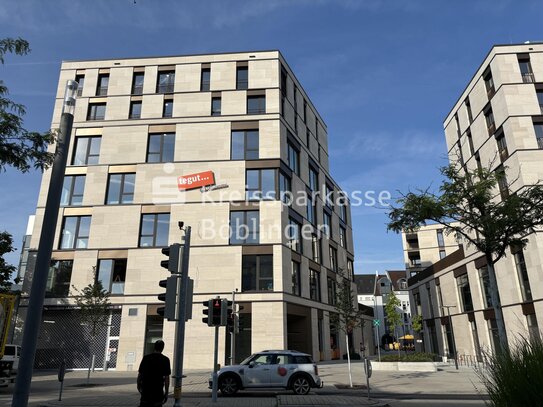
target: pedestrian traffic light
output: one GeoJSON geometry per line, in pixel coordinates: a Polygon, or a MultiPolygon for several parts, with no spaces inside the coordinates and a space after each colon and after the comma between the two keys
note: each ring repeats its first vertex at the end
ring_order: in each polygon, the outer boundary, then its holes
{"type": "Polygon", "coordinates": [[[228,324],[228,320],[232,318],[233,310],[232,308],[233,302],[226,299],[222,299],[221,306],[221,312],[220,325],[223,326],[227,326],[228,324]]]}
{"type": "Polygon", "coordinates": [[[163,267],[169,270],[173,274],[182,274],[181,261],[182,247],[179,243],[175,243],[161,250],[162,254],[168,256],[168,260],[162,260],[160,264],[163,267]]]}
{"type": "Polygon", "coordinates": [[[164,306],[157,309],[157,313],[167,319],[171,321],[176,319],[177,297],[178,276],[171,276],[164,280],[159,281],[159,287],[166,288],[166,292],[158,295],[158,299],[161,301],[164,301],[164,306]]]}

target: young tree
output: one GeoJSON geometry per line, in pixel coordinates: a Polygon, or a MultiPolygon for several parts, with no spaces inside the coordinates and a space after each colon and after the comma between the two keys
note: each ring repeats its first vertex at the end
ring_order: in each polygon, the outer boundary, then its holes
{"type": "MultiPolygon", "coordinates": [[[[79,318],[82,324],[87,326],[91,337],[91,361],[95,357],[94,347],[95,339],[101,328],[107,326],[109,322],[109,315],[111,307],[110,299],[110,293],[104,289],[101,281],[97,278],[96,271],[96,267],[93,267],[93,272],[94,282],[79,290],[73,286],[72,287],[78,294],[75,298],[76,305],[79,309],[79,318]]],[[[90,362],[87,380],[87,385],[90,378],[90,374],[92,362],[90,362]]]]}
{"type": "Polygon", "coordinates": [[[15,251],[13,247],[13,240],[10,234],[4,231],[5,232],[0,232],[0,292],[4,292],[9,290],[11,286],[10,278],[12,274],[16,271],[16,267],[7,263],[3,257],[6,254],[15,251]]]}
{"type": "MultiPolygon", "coordinates": [[[[396,341],[398,341],[398,337],[397,328],[402,325],[402,317],[398,310],[401,305],[400,301],[392,290],[387,295],[387,299],[384,307],[385,311],[386,319],[389,325],[393,328],[394,332],[394,336],[396,337],[396,341]]],[[[398,345],[398,354],[400,353],[400,349],[398,345]]]]}
{"type": "Polygon", "coordinates": [[[423,328],[423,320],[422,315],[418,314],[413,316],[411,320],[413,332],[416,334],[415,339],[420,336],[421,333],[423,328]]]}
{"type": "Polygon", "coordinates": [[[352,282],[344,276],[341,269],[340,270],[341,280],[336,295],[335,313],[330,315],[331,322],[335,325],[337,329],[343,333],[345,337],[347,348],[347,356],[349,373],[350,387],[353,387],[352,380],[350,356],[350,350],[352,345],[349,341],[349,336],[357,327],[363,327],[364,321],[363,319],[364,311],[359,309],[356,293],[352,288],[352,282]]]}
{"type": "Polygon", "coordinates": [[[510,188],[504,172],[494,171],[484,168],[473,171],[463,169],[454,163],[440,169],[445,178],[439,189],[439,194],[432,193],[428,190],[407,193],[397,200],[399,207],[393,207],[389,214],[390,222],[387,228],[396,232],[413,231],[429,222],[443,225],[447,233],[454,233],[481,252],[486,257],[490,286],[490,292],[502,350],[508,350],[506,331],[498,291],[494,265],[507,254],[507,249],[513,246],[524,247],[527,243],[527,237],[538,227],[543,226],[543,187],[538,184],[524,187],[513,193],[499,197],[498,184],[504,192],[510,188]]]}

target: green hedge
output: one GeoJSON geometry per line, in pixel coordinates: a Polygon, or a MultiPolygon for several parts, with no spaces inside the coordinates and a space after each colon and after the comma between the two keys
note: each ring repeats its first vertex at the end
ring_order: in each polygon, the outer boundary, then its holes
{"type": "Polygon", "coordinates": [[[408,353],[407,355],[403,354],[400,355],[396,354],[390,354],[382,356],[381,359],[382,362],[432,362],[440,360],[439,356],[431,353],[408,353]]]}

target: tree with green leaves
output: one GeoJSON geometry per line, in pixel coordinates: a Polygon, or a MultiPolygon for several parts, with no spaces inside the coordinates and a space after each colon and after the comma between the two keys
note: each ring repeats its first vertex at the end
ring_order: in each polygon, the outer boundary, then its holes
{"type": "Polygon", "coordinates": [[[502,350],[508,350],[507,337],[499,295],[494,265],[507,254],[507,250],[512,247],[524,248],[528,241],[528,237],[537,228],[543,226],[543,187],[539,184],[524,187],[510,194],[511,184],[507,182],[505,171],[492,171],[487,168],[468,170],[453,163],[441,169],[441,173],[445,178],[439,188],[439,193],[432,193],[427,189],[402,195],[397,201],[398,206],[393,207],[389,214],[390,221],[387,229],[397,232],[406,231],[415,231],[420,227],[430,223],[443,225],[447,233],[453,233],[483,254],[486,260],[489,278],[490,294],[495,315],[502,350]]]}
{"type": "MultiPolygon", "coordinates": [[[[393,328],[394,334],[398,343],[399,343],[397,329],[398,327],[402,326],[402,316],[398,310],[400,309],[401,303],[395,294],[393,290],[391,290],[390,293],[386,294],[386,302],[384,306],[386,319],[388,326],[393,328]]],[[[398,346],[398,353],[400,352],[400,348],[398,346]]]]}
{"type": "Polygon", "coordinates": [[[9,233],[5,232],[0,232],[0,292],[5,292],[10,290],[12,284],[10,280],[13,273],[16,272],[16,267],[7,263],[3,257],[3,256],[16,250],[13,247],[13,241],[12,237],[9,233]]]}
{"type": "Polygon", "coordinates": [[[415,333],[415,340],[417,336],[419,338],[423,328],[423,320],[422,315],[418,314],[413,316],[411,320],[413,332],[415,333]]]}
{"type": "MultiPolygon", "coordinates": [[[[78,309],[77,314],[82,324],[87,327],[91,340],[91,358],[95,357],[94,347],[95,339],[101,328],[108,326],[111,307],[110,298],[110,293],[104,289],[101,281],[97,278],[96,271],[96,267],[93,267],[93,283],[89,284],[80,290],[73,286],[74,291],[76,291],[75,302],[78,309]]],[[[92,362],[89,365],[87,381],[89,381],[92,362]]]]}
{"type": "Polygon", "coordinates": [[[340,275],[341,281],[336,292],[336,302],[334,306],[335,312],[330,314],[330,319],[338,331],[342,332],[345,336],[347,348],[347,356],[349,373],[350,387],[353,387],[352,380],[350,357],[350,352],[354,345],[349,342],[349,336],[356,328],[363,327],[364,321],[363,319],[364,311],[359,309],[356,291],[353,290],[352,281],[346,277],[340,268],[340,275]]]}

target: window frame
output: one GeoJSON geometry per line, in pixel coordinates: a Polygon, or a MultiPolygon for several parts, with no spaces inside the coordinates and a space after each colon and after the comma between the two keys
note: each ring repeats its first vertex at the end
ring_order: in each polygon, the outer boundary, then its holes
{"type": "Polygon", "coordinates": [[[231,160],[254,160],[259,159],[260,139],[259,129],[247,129],[243,130],[232,130],[231,133],[231,155],[230,153],[231,160]],[[234,146],[233,139],[235,134],[243,134],[243,158],[234,157],[234,146]],[[256,135],[257,147],[249,149],[248,146],[248,140],[249,136],[254,136],[256,135]],[[256,157],[252,156],[256,151],[256,157]]]}
{"type": "Polygon", "coordinates": [[[120,295],[124,295],[126,279],[127,265],[127,259],[125,258],[122,259],[118,258],[109,259],[105,259],[100,258],[97,263],[96,270],[95,282],[100,281],[104,290],[105,290],[113,296],[120,295]],[[114,279],[116,274],[120,270],[116,270],[117,264],[124,265],[124,272],[120,273],[123,277],[122,284],[122,289],[118,292],[114,292],[113,288],[115,283],[114,279]],[[109,271],[109,280],[107,286],[105,283],[100,277],[101,267],[102,262],[112,262],[109,271]]]}
{"type": "Polygon", "coordinates": [[[236,90],[245,90],[249,89],[248,82],[249,82],[248,67],[249,66],[237,66],[236,69],[236,90]],[[246,72],[246,79],[240,78],[240,73],[242,72],[246,72]]]}
{"type": "Polygon", "coordinates": [[[86,174],[78,174],[76,175],[65,175],[64,177],[62,190],[64,192],[67,180],[70,179],[70,184],[68,188],[67,197],[67,201],[65,204],[62,200],[62,195],[61,200],[60,207],[75,206],[81,206],[83,203],[84,194],[85,188],[86,174]],[[82,192],[81,194],[75,194],[74,192],[77,181],[82,181],[83,185],[82,192]],[[79,203],[73,203],[75,197],[81,198],[79,203]]]}
{"type": "Polygon", "coordinates": [[[74,216],[64,216],[62,221],[62,225],[60,234],[59,245],[59,250],[68,250],[87,249],[89,240],[92,217],[91,215],[78,215],[74,216]],[[66,225],[66,221],[69,219],[75,218],[76,220],[75,228],[73,232],[73,239],[70,245],[65,245],[65,236],[67,236],[66,225]],[[83,220],[88,221],[88,235],[81,235],[81,224],[83,220]],[[83,242],[83,247],[79,246],[79,241],[83,242]]]}
{"type": "Polygon", "coordinates": [[[99,161],[101,146],[101,136],[87,136],[83,137],[75,137],[75,143],[72,155],[72,166],[81,166],[98,165],[99,161]],[[86,140],[87,144],[84,153],[84,158],[83,163],[76,164],[75,162],[80,144],[81,140],[86,140]],[[98,141],[99,145],[97,154],[91,154],[93,142],[98,141]],[[96,158],[96,162],[89,163],[89,161],[95,161],[90,159],[96,158]]]}
{"type": "Polygon", "coordinates": [[[266,114],[266,96],[265,94],[263,95],[247,95],[246,113],[247,115],[251,115],[266,114]],[[250,102],[256,102],[256,107],[251,107],[249,106],[253,103],[250,102]]]}
{"type": "Polygon", "coordinates": [[[271,168],[252,168],[246,169],[245,176],[245,193],[246,191],[245,197],[246,201],[268,201],[277,200],[278,194],[278,183],[277,174],[278,170],[271,168]],[[263,192],[263,178],[264,172],[273,173],[273,182],[274,186],[273,191],[268,191],[263,192]],[[253,172],[258,173],[257,178],[258,179],[256,188],[250,188],[249,181],[249,172],[253,172]],[[251,193],[259,192],[259,198],[256,198],[251,195],[251,193]],[[268,194],[271,192],[273,192],[273,198],[268,194]]]}
{"type": "Polygon", "coordinates": [[[142,105],[142,101],[132,101],[130,102],[129,113],[129,119],[140,119],[141,117],[142,105]],[[139,111],[136,115],[134,112],[134,108],[135,106],[139,106],[139,111]]]}
{"type": "Polygon", "coordinates": [[[309,271],[309,287],[310,299],[316,301],[321,302],[321,295],[320,278],[321,272],[310,268],[309,271]]]}
{"type": "Polygon", "coordinates": [[[173,162],[175,157],[175,149],[176,133],[174,132],[172,133],[149,133],[147,141],[146,163],[162,163],[173,162]],[[165,148],[164,150],[165,142],[166,137],[173,137],[173,146],[171,154],[171,160],[165,160],[165,148]],[[149,148],[151,145],[151,137],[160,137],[160,152],[150,152],[149,148]],[[159,155],[159,161],[150,161],[149,159],[150,155],[159,155]]]}
{"type": "Polygon", "coordinates": [[[242,245],[256,245],[260,244],[260,215],[259,210],[231,210],[230,213],[229,222],[230,230],[229,245],[233,246],[242,245]],[[233,242],[233,238],[237,233],[237,228],[233,228],[233,215],[239,213],[243,214],[242,224],[241,222],[238,227],[246,227],[248,232],[246,237],[243,239],[236,238],[233,242]],[[256,215],[256,222],[250,222],[254,224],[254,230],[252,229],[252,225],[249,225],[249,215],[251,215],[254,220],[256,215]],[[247,241],[250,239],[255,241],[247,241]]]}
{"type": "Polygon", "coordinates": [[[159,239],[158,232],[159,216],[167,215],[168,219],[168,225],[170,224],[171,218],[171,213],[165,212],[160,213],[142,213],[140,219],[140,224],[138,244],[138,248],[148,248],[165,247],[168,245],[169,237],[169,227],[165,241],[164,245],[157,245],[159,239]],[[144,218],[153,216],[153,232],[150,236],[149,234],[143,235],[144,218]],[[142,238],[147,238],[152,237],[152,245],[142,245],[142,238]]]}
{"type": "Polygon", "coordinates": [[[292,294],[297,296],[301,296],[301,287],[300,278],[301,274],[300,272],[301,268],[301,264],[297,261],[291,260],[291,281],[292,285],[291,288],[291,292],[292,294]]]}
{"type": "Polygon", "coordinates": [[[273,255],[269,254],[265,255],[242,255],[242,283],[241,292],[253,292],[274,291],[273,270],[273,255]],[[246,269],[244,266],[244,260],[251,258],[251,257],[255,257],[255,272],[253,280],[256,286],[248,288],[243,285],[247,278],[244,273],[246,269]],[[265,257],[267,260],[271,260],[271,277],[261,277],[261,265],[265,257]],[[268,289],[260,289],[260,284],[263,280],[264,282],[269,281],[268,289]]]}
{"type": "Polygon", "coordinates": [[[164,99],[163,103],[162,116],[164,118],[172,118],[173,116],[173,108],[174,100],[172,99],[164,99]]]}
{"type": "Polygon", "coordinates": [[[287,236],[288,241],[287,246],[292,250],[298,253],[303,254],[303,243],[301,230],[302,228],[302,224],[291,217],[289,217],[289,225],[288,229],[289,233],[287,236]]]}
{"type": "Polygon", "coordinates": [[[50,267],[49,267],[47,280],[45,292],[45,298],[57,298],[68,297],[71,285],[71,277],[73,273],[73,260],[51,260],[50,267]],[[61,281],[61,283],[57,282],[59,276],[62,272],[61,268],[63,264],[69,264],[69,272],[65,273],[68,275],[67,281],[61,281]],[[54,270],[58,270],[55,273],[54,270]]]}
{"type": "Polygon", "coordinates": [[[145,76],[144,72],[134,72],[133,74],[131,90],[131,94],[134,95],[141,95],[143,94],[144,80],[145,76]],[[140,78],[141,76],[142,82],[140,86],[136,83],[138,78],[140,78]]]}
{"type": "Polygon", "coordinates": [[[93,103],[92,102],[88,104],[87,121],[98,121],[105,120],[105,117],[107,105],[107,102],[93,103]],[[98,108],[102,108],[103,106],[103,115],[98,115],[98,108]]]}
{"type": "Polygon", "coordinates": [[[211,69],[210,67],[204,68],[202,66],[201,70],[200,81],[200,91],[204,91],[205,92],[210,91],[211,77],[211,69]]]}
{"type": "Polygon", "coordinates": [[[175,70],[167,70],[163,71],[158,71],[157,80],[156,93],[159,94],[173,93],[175,85],[175,70]],[[164,81],[164,83],[161,83],[161,78],[165,76],[167,77],[167,81],[164,81]]]}
{"type": "Polygon", "coordinates": [[[336,248],[330,245],[329,246],[329,253],[330,269],[336,273],[337,273],[339,269],[338,264],[338,253],[336,248]]]}
{"type": "Polygon", "coordinates": [[[131,172],[129,173],[108,173],[108,181],[106,193],[105,205],[117,205],[130,204],[134,203],[135,187],[135,182],[136,172],[131,172]],[[121,176],[120,180],[119,185],[120,183],[119,191],[118,202],[110,202],[111,182],[112,178],[117,176],[121,176]],[[125,194],[126,175],[128,176],[133,174],[134,178],[133,182],[134,186],[134,192],[125,194]],[[131,196],[130,200],[125,201],[125,196],[131,196]]]}
{"type": "Polygon", "coordinates": [[[470,312],[474,310],[473,303],[473,298],[471,294],[471,289],[469,279],[467,274],[464,274],[456,277],[456,284],[460,302],[460,307],[463,312],[470,312]],[[469,296],[469,302],[466,302],[466,296],[469,296]]]}
{"type": "Polygon", "coordinates": [[[211,97],[211,116],[221,116],[222,106],[222,100],[221,96],[211,97]],[[216,103],[218,100],[218,110],[216,103]]]}
{"type": "Polygon", "coordinates": [[[96,91],[96,96],[106,96],[108,95],[108,91],[110,74],[108,73],[104,73],[102,74],[98,74],[97,84],[96,91]],[[105,86],[103,83],[105,79],[105,86]]]}
{"type": "Polygon", "coordinates": [[[293,143],[289,142],[287,142],[287,160],[288,166],[292,171],[294,173],[299,176],[300,172],[300,152],[298,148],[293,143]]]}

